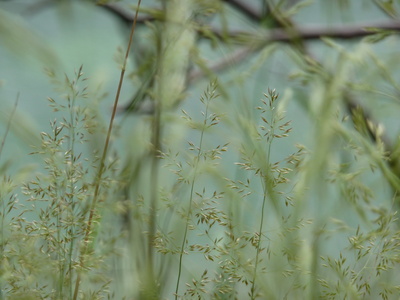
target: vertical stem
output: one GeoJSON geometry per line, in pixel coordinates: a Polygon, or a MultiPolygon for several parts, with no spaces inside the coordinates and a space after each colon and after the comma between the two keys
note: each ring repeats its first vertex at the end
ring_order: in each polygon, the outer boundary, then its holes
{"type": "Polygon", "coordinates": [[[263,227],[265,215],[265,208],[268,195],[272,201],[273,199],[274,189],[272,181],[274,180],[273,175],[271,171],[271,156],[272,144],[274,140],[275,136],[275,126],[277,126],[277,121],[275,117],[275,108],[273,105],[278,96],[275,94],[275,90],[268,90],[269,109],[271,114],[269,123],[270,125],[269,132],[267,138],[268,145],[267,152],[266,162],[264,168],[264,170],[260,172],[261,179],[261,183],[263,188],[263,199],[261,211],[261,216],[258,235],[258,239],[256,249],[256,253],[255,264],[252,283],[251,290],[251,299],[256,299],[255,289],[255,285],[257,274],[258,265],[260,252],[261,252],[261,246],[263,227]]]}
{"type": "MultiPolygon", "coordinates": [[[[100,166],[97,175],[95,179],[95,190],[91,205],[88,219],[88,223],[85,231],[85,235],[83,241],[83,248],[81,252],[80,259],[80,266],[83,267],[84,263],[84,257],[89,247],[90,241],[90,234],[92,230],[92,224],[95,213],[97,203],[99,194],[99,189],[105,166],[105,159],[107,154],[111,136],[112,129],[117,107],[126,68],[126,65],[132,43],[133,37],[135,30],[138,13],[141,2],[141,0],[138,0],[138,5],[136,11],[134,20],[132,25],[128,44],[120,77],[113,108],[106,139],[103,150],[102,156],[100,162],[100,166]]],[[[81,278],[80,272],[78,272],[77,278],[75,284],[75,288],[73,298],[73,300],[77,300],[81,278]]]]}
{"type": "Polygon", "coordinates": [[[195,42],[195,31],[191,22],[193,14],[193,0],[169,0],[164,2],[165,18],[164,30],[161,35],[163,51],[160,63],[159,76],[160,81],[159,84],[160,100],[165,110],[173,108],[182,100],[186,84],[190,57],[190,53],[195,42]]]}
{"type": "Polygon", "coordinates": [[[178,299],[178,294],[182,270],[183,256],[185,245],[187,238],[188,229],[189,225],[189,221],[192,213],[192,208],[194,189],[198,167],[201,155],[204,134],[207,124],[208,112],[208,108],[210,99],[207,99],[206,110],[204,116],[203,127],[201,133],[198,150],[197,154],[196,159],[193,178],[191,184],[189,201],[187,217],[185,227],[179,258],[178,275],[176,284],[175,295],[175,299],[178,299]]]}
{"type": "MultiPolygon", "coordinates": [[[[4,237],[4,224],[6,212],[6,208],[4,204],[4,199],[0,199],[2,207],[1,208],[2,211],[0,216],[1,220],[1,226],[0,230],[1,234],[0,239],[0,253],[1,257],[3,257],[4,247],[4,242],[5,244],[4,237]]],[[[9,120],[8,120],[6,129],[4,135],[3,139],[0,146],[0,159],[3,150],[8,133],[10,130],[12,120],[18,105],[19,96],[18,92],[13,109],[11,112],[9,120]]],[[[0,299],[3,299],[2,292],[2,285],[0,285],[0,299]]],[[[4,195],[0,195],[1,197],[4,195]]]]}
{"type": "Polygon", "coordinates": [[[262,206],[261,213],[261,217],[259,229],[258,235],[259,234],[256,253],[255,264],[251,289],[251,299],[255,299],[255,284],[258,266],[259,257],[261,244],[261,240],[263,228],[264,218],[264,213],[267,195],[266,187],[264,182],[264,193],[262,206]]]}
{"type": "Polygon", "coordinates": [[[190,53],[195,41],[195,31],[191,23],[193,4],[193,0],[170,0],[162,2],[165,15],[165,22],[160,33],[159,40],[157,71],[156,91],[157,91],[155,115],[153,121],[153,131],[152,135],[153,153],[152,163],[151,167],[150,218],[147,255],[148,259],[149,274],[152,281],[147,283],[152,285],[157,284],[154,277],[154,262],[153,243],[156,232],[156,218],[158,197],[159,175],[159,164],[157,156],[160,150],[160,143],[162,135],[162,122],[164,112],[173,109],[183,98],[183,94],[187,79],[187,74],[189,65],[190,53]]]}
{"type": "MultiPolygon", "coordinates": [[[[74,153],[75,145],[75,127],[76,123],[75,116],[75,103],[77,95],[76,91],[77,85],[79,80],[82,75],[82,70],[83,66],[81,65],[73,81],[69,85],[71,96],[72,97],[68,97],[68,106],[70,119],[68,128],[69,132],[68,145],[69,157],[69,162],[66,166],[66,173],[69,180],[69,192],[65,194],[69,198],[69,202],[66,204],[70,207],[70,211],[67,210],[67,214],[69,212],[73,215],[75,210],[74,193],[74,187],[73,178],[75,175],[76,170],[75,161],[75,151],[74,153]]],[[[73,291],[72,274],[73,262],[72,264],[73,251],[75,244],[74,234],[75,230],[75,226],[72,224],[70,229],[72,233],[70,237],[69,247],[68,254],[69,258],[68,265],[69,283],[68,287],[69,293],[69,297],[71,297],[73,291]]],[[[63,293],[62,291],[65,271],[65,265],[62,265],[62,269],[60,269],[60,298],[63,293]]],[[[61,215],[61,211],[57,216],[57,220],[58,222],[61,215]]],[[[60,233],[60,225],[58,225],[58,236],[60,233]]],[[[60,240],[60,237],[57,239],[60,240]]]]}
{"type": "Polygon", "coordinates": [[[149,291],[149,295],[154,295],[154,296],[158,295],[157,286],[157,280],[155,275],[154,262],[154,251],[153,243],[155,238],[156,230],[157,208],[158,201],[159,171],[159,163],[158,154],[160,150],[160,146],[161,128],[160,124],[161,110],[161,103],[156,103],[154,119],[153,120],[152,145],[151,172],[150,176],[151,180],[150,189],[150,220],[147,244],[147,258],[146,283],[146,295],[149,291]]]}

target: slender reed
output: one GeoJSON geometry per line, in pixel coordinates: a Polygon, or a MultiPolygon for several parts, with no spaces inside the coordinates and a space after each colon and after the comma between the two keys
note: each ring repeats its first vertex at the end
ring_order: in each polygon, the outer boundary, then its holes
{"type": "MultiPolygon", "coordinates": [[[[265,214],[265,210],[267,198],[273,198],[273,182],[270,181],[273,180],[271,166],[271,151],[274,138],[278,137],[282,137],[284,136],[275,134],[275,128],[277,124],[282,118],[280,115],[276,116],[275,111],[274,102],[278,99],[278,95],[273,88],[273,90],[268,89],[268,94],[263,94],[269,101],[262,100],[263,103],[267,108],[271,114],[271,119],[269,120],[262,116],[262,121],[268,127],[261,126],[261,131],[265,132],[264,134],[260,134],[260,137],[265,136],[268,144],[267,148],[265,170],[260,171],[260,175],[263,192],[263,197],[259,229],[257,236],[255,263],[250,294],[251,299],[255,299],[257,295],[255,294],[257,273],[259,262],[259,257],[262,249],[261,246],[265,214]]],[[[257,108],[264,113],[266,112],[265,108],[259,107],[257,108]]],[[[290,131],[286,131],[287,134],[290,131]]]]}
{"type": "MultiPolygon", "coordinates": [[[[90,209],[87,226],[85,231],[85,235],[83,241],[83,248],[81,252],[80,259],[80,266],[83,267],[84,263],[84,257],[89,247],[89,241],[90,235],[92,228],[92,224],[96,209],[96,206],[98,199],[101,179],[104,171],[105,165],[105,159],[108,152],[111,134],[115,117],[121,90],[126,69],[126,65],[131,47],[137,19],[141,0],[138,0],[138,4],[136,10],[134,19],[132,25],[128,44],[122,68],[121,70],[119,82],[116,94],[113,108],[112,113],[109,124],[107,135],[104,146],[102,156],[100,160],[100,166],[98,170],[97,176],[95,178],[95,190],[90,209]]],[[[76,300],[78,295],[81,278],[79,271],[75,283],[75,288],[74,292],[73,299],[76,300]]]]}

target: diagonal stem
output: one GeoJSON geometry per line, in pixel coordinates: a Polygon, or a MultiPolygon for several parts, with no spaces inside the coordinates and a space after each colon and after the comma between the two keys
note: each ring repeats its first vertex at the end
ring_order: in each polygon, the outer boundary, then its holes
{"type": "MultiPolygon", "coordinates": [[[[95,178],[95,189],[94,194],[91,205],[88,219],[88,223],[86,228],[84,237],[83,242],[83,248],[80,255],[80,265],[82,268],[85,262],[84,257],[89,247],[90,241],[90,235],[92,228],[93,220],[95,213],[99,195],[100,185],[101,180],[104,172],[105,164],[105,159],[107,155],[110,142],[111,134],[116,113],[119,98],[122,86],[128,58],[132,43],[133,37],[135,30],[138,13],[141,2],[141,0],[138,0],[138,4],[135,15],[132,25],[128,44],[120,77],[113,108],[106,139],[103,150],[102,156],[100,162],[100,166],[96,177],[95,178]]],[[[73,298],[73,300],[77,299],[81,278],[79,271],[77,277],[75,284],[75,288],[73,298]]]]}

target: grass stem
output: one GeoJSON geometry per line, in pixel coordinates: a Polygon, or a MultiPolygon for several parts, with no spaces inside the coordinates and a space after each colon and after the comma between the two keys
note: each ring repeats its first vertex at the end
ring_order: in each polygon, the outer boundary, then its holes
{"type": "MultiPolygon", "coordinates": [[[[92,226],[98,200],[100,187],[100,183],[104,172],[106,155],[107,155],[110,142],[111,134],[121,91],[126,68],[126,66],[136,26],[136,22],[138,17],[139,8],[142,0],[138,0],[138,4],[136,10],[135,17],[132,24],[129,40],[125,56],[123,65],[121,70],[120,77],[116,94],[111,117],[110,120],[107,135],[104,146],[97,175],[95,179],[95,189],[89,213],[88,221],[83,242],[83,248],[81,252],[80,259],[80,266],[83,267],[84,263],[84,257],[89,247],[90,234],[92,230],[92,226]]],[[[79,271],[75,283],[75,288],[73,298],[73,300],[77,300],[81,278],[81,274],[79,271]]]]}

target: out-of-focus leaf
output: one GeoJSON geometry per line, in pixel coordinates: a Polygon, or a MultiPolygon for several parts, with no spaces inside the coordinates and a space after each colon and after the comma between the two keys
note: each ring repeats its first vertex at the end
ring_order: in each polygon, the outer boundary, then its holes
{"type": "Polygon", "coordinates": [[[363,41],[365,42],[372,43],[376,43],[381,41],[389,36],[394,35],[392,34],[397,34],[399,33],[389,30],[384,30],[377,28],[365,28],[366,31],[371,32],[375,32],[375,34],[370,35],[364,38],[363,41]]]}
{"type": "Polygon", "coordinates": [[[0,46],[3,47],[8,48],[11,52],[23,57],[31,59],[36,59],[48,66],[53,66],[57,64],[58,60],[54,52],[50,48],[46,41],[29,28],[29,26],[21,19],[16,16],[1,10],[0,11],[0,46]]]}
{"type": "Polygon", "coordinates": [[[380,33],[374,34],[366,37],[366,38],[363,39],[364,42],[371,43],[376,43],[381,41],[391,35],[393,34],[389,32],[382,32],[380,33]]]}
{"type": "Polygon", "coordinates": [[[398,15],[398,14],[395,7],[394,6],[393,0],[384,0],[386,1],[380,0],[375,0],[374,3],[386,14],[392,18],[396,18],[398,15]]]}

